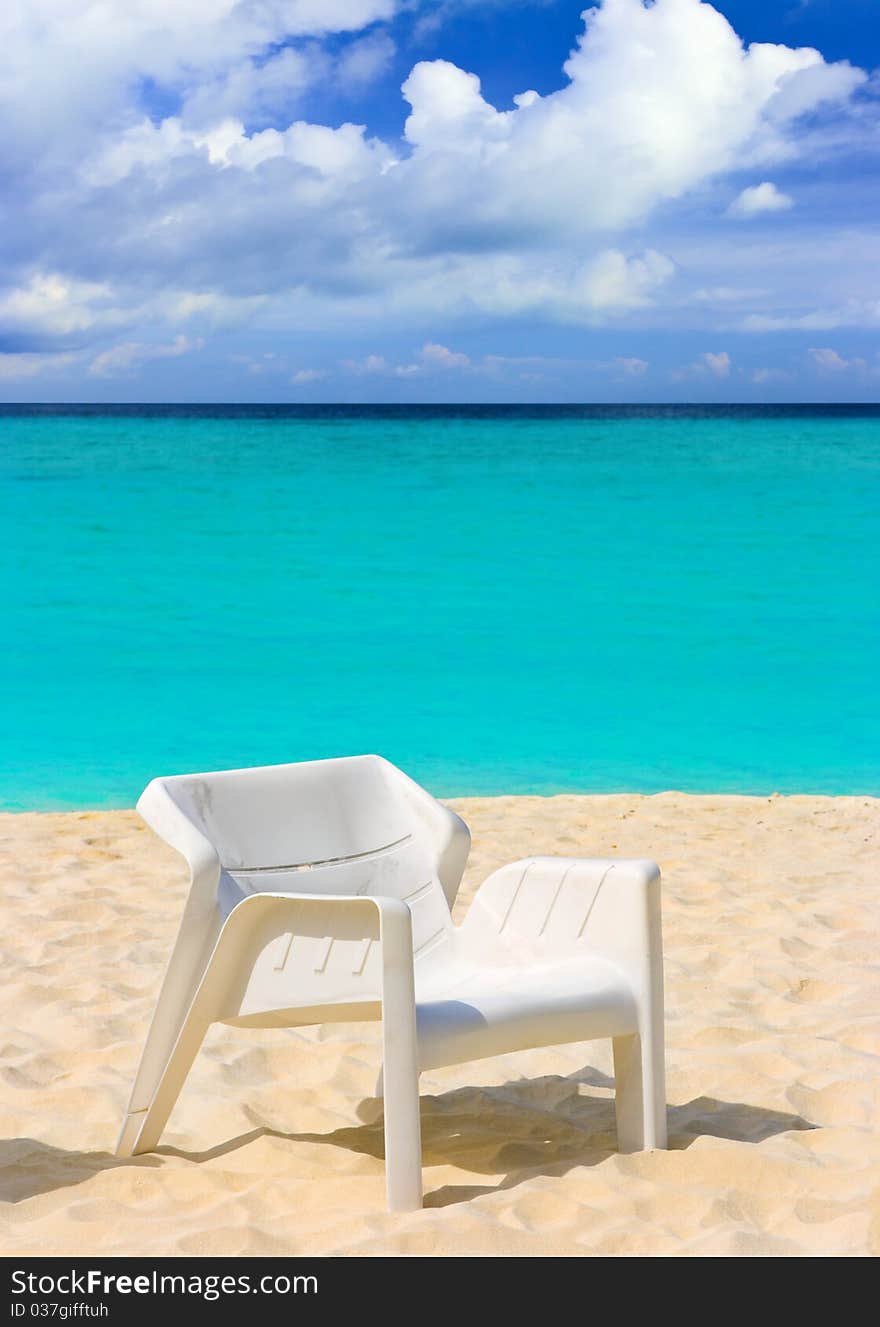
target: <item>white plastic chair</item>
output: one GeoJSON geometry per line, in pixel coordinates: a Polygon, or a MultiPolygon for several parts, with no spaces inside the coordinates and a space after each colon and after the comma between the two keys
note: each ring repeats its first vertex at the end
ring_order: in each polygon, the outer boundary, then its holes
{"type": "Polygon", "coordinates": [[[382,1019],[386,1186],[391,1210],[416,1210],[422,1202],[418,1072],[524,1048],[604,1037],[613,1038],[618,1144],[622,1152],[666,1147],[660,875],[653,862],[536,857],[502,867],[483,883],[461,927],[454,927],[450,913],[469,852],[470,834],[464,822],[382,757],[370,756],[164,778],[151,781],[137,805],[145,821],[190,863],[191,887],[117,1145],[117,1156],[154,1150],[208,1027],[215,1021],[241,1027],[288,1027],[336,1021],[382,1019]]]}

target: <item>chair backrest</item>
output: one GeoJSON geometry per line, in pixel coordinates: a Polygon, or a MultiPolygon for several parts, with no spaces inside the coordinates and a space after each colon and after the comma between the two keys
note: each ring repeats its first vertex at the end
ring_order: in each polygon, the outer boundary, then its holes
{"type": "Polygon", "coordinates": [[[153,780],[138,803],[140,813],[164,839],[186,854],[183,838],[169,819],[169,804],[212,845],[222,865],[218,901],[225,914],[246,894],[265,892],[386,895],[406,900],[412,910],[414,951],[420,956],[442,940],[451,923],[450,912],[468,853],[469,834],[463,822],[395,767],[379,756],[370,755],[268,767],[176,776],[153,780]]]}

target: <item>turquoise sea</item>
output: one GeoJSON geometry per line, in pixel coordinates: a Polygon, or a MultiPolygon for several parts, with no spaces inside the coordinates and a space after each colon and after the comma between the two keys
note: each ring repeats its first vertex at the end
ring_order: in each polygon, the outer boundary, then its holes
{"type": "Polygon", "coordinates": [[[880,407],[25,407],[0,407],[3,635],[0,806],[9,809],[130,805],[152,775],[378,750],[442,794],[685,789],[745,792],[880,792],[880,407]]]}

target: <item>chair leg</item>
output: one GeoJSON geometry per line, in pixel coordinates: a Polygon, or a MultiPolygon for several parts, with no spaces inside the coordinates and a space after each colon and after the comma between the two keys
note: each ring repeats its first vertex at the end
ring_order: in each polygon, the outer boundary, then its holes
{"type": "Polygon", "coordinates": [[[619,1151],[626,1152],[666,1148],[667,1139],[664,1059],[662,1025],[659,1034],[619,1036],[613,1039],[613,1051],[615,1082],[615,1106],[619,1151]]]}
{"type": "Polygon", "coordinates": [[[163,1071],[149,1106],[145,1110],[129,1113],[125,1118],[117,1145],[116,1155],[121,1157],[137,1155],[155,1150],[171,1112],[178,1098],[186,1077],[201,1046],[210,1023],[194,1009],[185,1021],[171,1055],[163,1071]]]}
{"type": "Polygon", "coordinates": [[[384,1129],[387,1203],[389,1210],[403,1212],[422,1208],[421,1143],[419,1093],[419,1069],[414,1036],[400,1036],[401,1029],[390,1027],[391,1019],[383,1019],[384,1061],[381,1077],[384,1102],[384,1129]]]}

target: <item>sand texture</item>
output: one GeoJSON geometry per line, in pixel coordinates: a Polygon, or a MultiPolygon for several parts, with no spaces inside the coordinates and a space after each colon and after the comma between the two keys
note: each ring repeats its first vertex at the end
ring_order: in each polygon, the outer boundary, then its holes
{"type": "Polygon", "coordinates": [[[215,1027],[198,1059],[157,1154],[118,1163],[112,1148],[185,893],[183,864],[129,812],[0,815],[3,890],[0,1133],[1,1250],[16,1255],[386,1254],[625,1255],[863,1255],[880,1252],[880,1138],[876,1132],[880,1075],[880,858],[880,800],[864,798],[687,796],[669,795],[470,799],[453,803],[473,827],[474,848],[459,906],[463,913],[479,881],[500,862],[531,854],[655,857],[664,873],[670,1151],[624,1156],[616,1154],[609,1043],[599,1042],[528,1052],[424,1074],[422,1084],[426,1208],[403,1217],[385,1213],[381,1122],[373,1094],[378,1060],[377,1023],[270,1033],[215,1027]]]}

